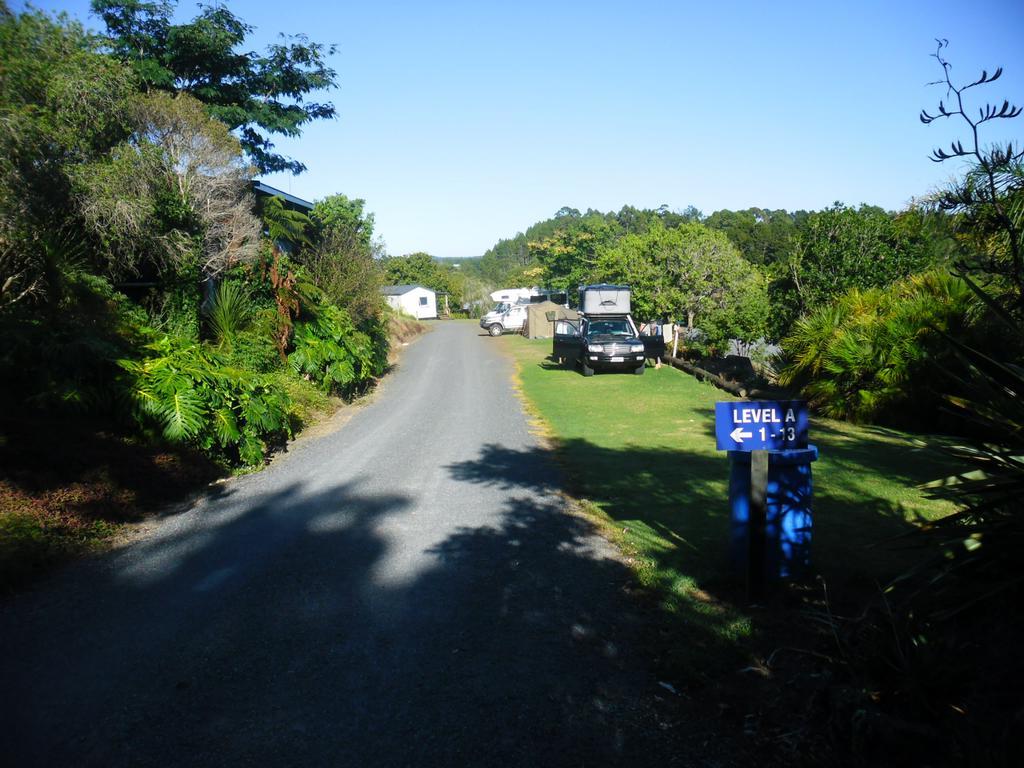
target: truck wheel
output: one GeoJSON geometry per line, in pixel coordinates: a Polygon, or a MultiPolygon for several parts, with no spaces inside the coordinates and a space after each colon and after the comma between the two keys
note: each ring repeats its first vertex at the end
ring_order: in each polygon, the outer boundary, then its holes
{"type": "Polygon", "coordinates": [[[640,365],[640,366],[634,369],[633,373],[636,375],[643,375],[645,370],[645,365],[640,365]]]}
{"type": "Polygon", "coordinates": [[[493,323],[495,324],[490,325],[488,329],[489,334],[493,337],[497,337],[502,335],[503,329],[502,325],[498,323],[493,323]]]}
{"type": "Polygon", "coordinates": [[[582,372],[583,376],[588,377],[593,376],[595,372],[594,368],[587,365],[585,361],[581,363],[582,368],[582,372]]]}

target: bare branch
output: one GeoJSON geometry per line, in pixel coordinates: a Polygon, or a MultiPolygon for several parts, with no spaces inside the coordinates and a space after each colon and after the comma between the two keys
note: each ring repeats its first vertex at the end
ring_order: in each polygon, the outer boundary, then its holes
{"type": "Polygon", "coordinates": [[[1002,67],[998,67],[990,77],[985,69],[984,71],[983,69],[981,77],[977,80],[965,86],[960,90],[964,90],[983,84],[993,82],[999,78],[1002,75],[1003,71],[1002,67]]]}
{"type": "Polygon", "coordinates": [[[1023,110],[1006,100],[1000,104],[986,104],[978,109],[978,119],[972,120],[966,113],[963,93],[973,87],[993,83],[1001,77],[1003,70],[1000,66],[991,73],[986,70],[973,82],[958,88],[951,80],[951,66],[942,54],[949,41],[938,38],[934,57],[943,68],[944,79],[933,84],[947,86],[947,98],[956,97],[956,109],[947,108],[945,101],[939,101],[939,114],[933,115],[922,109],[919,115],[920,122],[928,124],[941,117],[959,116],[971,129],[969,146],[965,148],[961,140],[954,141],[948,150],[939,148],[933,150],[928,158],[937,164],[952,159],[973,158],[972,165],[962,180],[955,182],[936,197],[940,209],[964,213],[966,221],[991,237],[981,247],[985,255],[971,261],[986,262],[988,271],[1007,276],[1015,287],[1020,305],[1024,309],[1024,257],[1021,240],[1021,217],[1009,214],[1007,206],[1016,204],[1015,199],[1023,194],[1020,163],[1024,158],[1024,149],[1014,150],[1012,142],[983,149],[979,135],[979,126],[993,119],[1010,119],[1020,116],[1023,110]]]}

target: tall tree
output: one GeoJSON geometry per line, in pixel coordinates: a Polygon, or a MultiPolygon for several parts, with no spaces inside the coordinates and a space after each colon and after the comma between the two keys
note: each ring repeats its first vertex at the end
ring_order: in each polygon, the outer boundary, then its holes
{"type": "Polygon", "coordinates": [[[647,233],[627,235],[600,253],[597,264],[599,278],[630,284],[633,289],[636,314],[647,319],[665,317],[682,320],[690,327],[700,327],[712,345],[721,349],[729,338],[739,338],[747,342],[755,340],[764,334],[768,308],[764,277],[759,270],[744,259],[724,234],[696,223],[688,223],[673,229],[655,225],[647,233]]]}
{"type": "Polygon", "coordinates": [[[133,66],[144,88],[186,92],[205,104],[210,114],[237,132],[244,150],[261,173],[288,171],[297,174],[305,170],[304,164],[274,152],[273,135],[300,136],[303,126],[313,120],[335,117],[334,105],[307,100],[308,94],[335,86],[336,73],[326,62],[337,48],[311,42],[303,35],[282,38],[282,42],[270,45],[262,55],[241,49],[253,29],[223,5],[200,5],[200,13],[186,24],[175,24],[170,20],[176,3],[165,0],[146,2],[142,0],[92,0],[92,10],[106,25],[109,51],[133,66]]]}
{"type": "Polygon", "coordinates": [[[808,217],[795,243],[788,266],[801,310],[811,309],[831,300],[852,288],[880,287],[932,265],[935,257],[926,230],[921,227],[909,228],[895,216],[878,207],[864,205],[854,208],[837,203],[831,207],[812,214],[808,217]]]}
{"type": "Polygon", "coordinates": [[[418,284],[440,293],[448,293],[451,305],[458,307],[462,304],[465,278],[457,269],[450,265],[440,263],[431,255],[421,252],[399,257],[389,257],[383,260],[384,279],[387,284],[418,284]]]}
{"type": "Polygon", "coordinates": [[[357,324],[377,318],[382,308],[382,300],[379,290],[383,280],[383,271],[378,257],[383,249],[383,243],[373,240],[374,215],[364,211],[365,201],[337,194],[316,202],[310,217],[313,223],[313,246],[302,253],[302,261],[318,286],[331,302],[346,309],[357,324]]]}
{"type": "Polygon", "coordinates": [[[343,194],[335,194],[316,202],[311,216],[312,220],[320,235],[329,233],[336,238],[344,238],[350,242],[353,248],[371,249],[374,229],[374,214],[365,211],[365,199],[349,198],[343,194]]]}
{"type": "Polygon", "coordinates": [[[619,232],[618,225],[610,225],[600,214],[579,219],[572,227],[558,230],[548,238],[528,243],[531,256],[542,269],[542,281],[544,286],[555,290],[572,292],[580,285],[595,280],[598,255],[602,248],[611,243],[619,232]]]}
{"type": "Polygon", "coordinates": [[[808,215],[804,212],[790,213],[784,210],[774,210],[752,208],[741,211],[720,210],[711,214],[704,222],[708,227],[723,231],[751,263],[762,265],[774,265],[784,260],[792,248],[797,232],[797,223],[808,215]]]}
{"type": "Polygon", "coordinates": [[[251,167],[244,163],[239,143],[223,124],[208,115],[200,102],[189,96],[156,92],[137,96],[131,110],[134,131],[129,140],[119,145],[107,156],[78,166],[73,173],[77,202],[88,226],[107,246],[107,272],[115,277],[138,273],[148,259],[174,271],[190,271],[196,267],[207,278],[256,256],[262,228],[254,213],[249,184],[251,167]]]}
{"type": "Polygon", "coordinates": [[[130,69],[97,51],[96,41],[77,23],[30,10],[15,14],[0,0],[0,305],[44,296],[55,302],[60,296],[64,255],[76,262],[103,251],[102,245],[83,232],[72,192],[72,171],[77,165],[103,156],[131,133],[130,105],[136,91],[130,69]]]}

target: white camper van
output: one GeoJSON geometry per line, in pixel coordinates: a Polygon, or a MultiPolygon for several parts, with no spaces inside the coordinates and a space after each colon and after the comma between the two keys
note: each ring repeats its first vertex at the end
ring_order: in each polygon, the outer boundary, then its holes
{"type": "Polygon", "coordinates": [[[526,319],[525,308],[520,311],[515,307],[528,304],[532,296],[538,295],[537,288],[506,288],[496,290],[490,294],[491,299],[496,302],[495,306],[480,319],[480,327],[486,329],[493,336],[499,336],[505,332],[521,330],[526,319]]]}
{"type": "Polygon", "coordinates": [[[528,301],[530,297],[538,293],[537,288],[503,288],[495,291],[490,294],[490,298],[495,302],[513,305],[521,301],[528,301]]]}

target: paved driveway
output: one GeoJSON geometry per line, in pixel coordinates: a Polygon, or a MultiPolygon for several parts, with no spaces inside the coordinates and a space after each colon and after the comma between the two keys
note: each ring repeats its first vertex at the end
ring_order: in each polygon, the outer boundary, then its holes
{"type": "Polygon", "coordinates": [[[231,481],[189,510],[168,518],[147,538],[110,556],[75,565],[34,591],[0,605],[0,762],[16,766],[325,765],[379,766],[667,764],[651,699],[657,688],[635,646],[640,624],[622,588],[630,574],[586,522],[562,511],[556,475],[535,442],[511,388],[511,364],[473,324],[440,322],[410,347],[374,402],[333,435],[301,441],[264,472],[231,481]]]}

